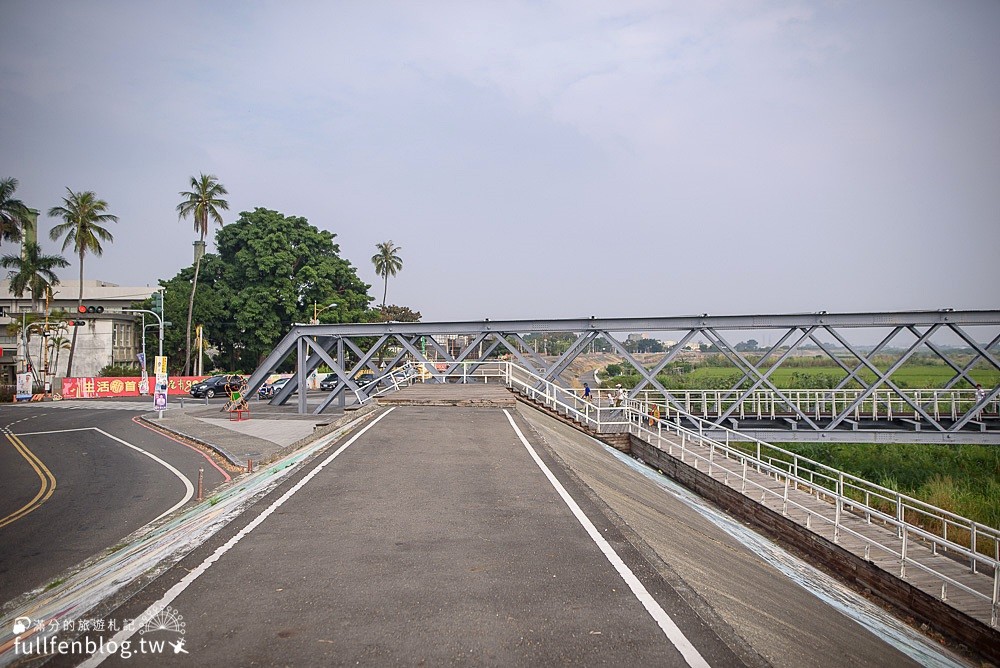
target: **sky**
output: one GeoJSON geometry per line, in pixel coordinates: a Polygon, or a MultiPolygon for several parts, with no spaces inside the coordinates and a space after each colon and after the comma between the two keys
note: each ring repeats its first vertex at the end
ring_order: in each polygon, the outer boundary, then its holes
{"type": "MultiPolygon", "coordinates": [[[[370,261],[378,242],[398,244],[404,269],[388,283],[388,301],[421,311],[424,321],[758,314],[1000,308],[1000,3],[993,0],[730,1],[322,2],[186,2],[0,0],[0,176],[19,179],[16,196],[39,211],[44,252],[61,252],[46,234],[56,221],[43,215],[71,190],[93,190],[119,219],[103,255],[85,260],[86,277],[126,285],[154,285],[192,263],[193,223],[177,218],[176,207],[193,174],[214,173],[229,191],[227,223],[258,206],[297,216],[336,234],[340,249],[380,302],[383,287],[370,261]]],[[[75,279],[79,268],[71,254],[63,279],[75,279]]]]}

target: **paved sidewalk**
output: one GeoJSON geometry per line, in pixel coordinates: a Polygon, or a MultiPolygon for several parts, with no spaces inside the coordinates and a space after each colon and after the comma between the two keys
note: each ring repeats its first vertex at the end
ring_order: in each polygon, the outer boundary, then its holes
{"type": "MultiPolygon", "coordinates": [[[[193,404],[189,402],[185,407],[173,406],[160,417],[154,412],[142,415],[141,419],[153,426],[159,427],[211,449],[223,457],[233,466],[245,468],[251,459],[255,465],[268,462],[320,435],[345,415],[344,409],[332,408],[320,415],[298,415],[295,405],[271,406],[263,402],[251,402],[249,418],[240,420],[230,420],[228,413],[222,411],[222,404],[193,404]]],[[[347,414],[356,412],[349,408],[347,414]]]]}

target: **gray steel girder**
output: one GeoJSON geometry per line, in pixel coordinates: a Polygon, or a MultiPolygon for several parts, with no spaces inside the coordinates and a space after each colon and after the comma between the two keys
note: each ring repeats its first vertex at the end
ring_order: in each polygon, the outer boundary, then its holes
{"type": "Polygon", "coordinates": [[[342,382],[320,402],[319,413],[352,391],[364,398],[366,392],[354,382],[354,376],[364,368],[380,373],[375,359],[378,348],[385,344],[401,346],[387,358],[391,368],[407,359],[425,365],[437,383],[463,371],[468,375],[502,350],[534,374],[563,384],[562,375],[592,342],[603,336],[617,354],[641,376],[631,395],[652,388],[669,404],[682,411],[682,405],[656,378],[680,353],[683,346],[700,337],[714,344],[740,374],[740,380],[723,395],[723,402],[733,400],[725,419],[755,389],[765,389],[790,407],[805,427],[831,432],[852,415],[853,411],[885,388],[934,431],[957,432],[977,418],[986,404],[993,406],[1000,395],[1000,382],[987,389],[985,401],[963,405],[961,417],[951,422],[936,421],[926,400],[916,401],[890,377],[924,347],[954,372],[945,389],[974,384],[984,365],[992,372],[1000,371],[996,346],[1000,344],[1000,310],[939,310],[880,313],[813,313],[766,315],[692,316],[605,319],[601,318],[446,322],[434,323],[355,323],[293,326],[249,378],[248,392],[256,392],[268,375],[294,357],[294,377],[271,402],[283,403],[299,387],[298,409],[307,410],[303,380],[322,363],[328,366],[342,382]],[[793,405],[771,379],[772,373],[806,342],[810,342],[845,373],[833,391],[855,383],[861,388],[859,395],[821,427],[793,405]],[[617,337],[624,332],[668,332],[681,341],[647,370],[617,337]],[[755,363],[728,343],[726,333],[754,330],[780,331],[777,342],[755,363]],[[526,343],[524,334],[573,332],[578,339],[551,364],[526,343]],[[973,351],[972,360],[957,362],[946,347],[931,339],[939,332],[954,337],[973,351]],[[861,329],[878,331],[879,341],[873,348],[850,343],[844,333],[861,329]],[[448,350],[433,336],[461,336],[462,350],[448,350]],[[904,331],[915,339],[898,358],[897,335],[904,331]],[[886,371],[880,371],[875,358],[886,354],[895,360],[886,371]],[[970,333],[973,328],[993,328],[982,344],[970,333]],[[817,336],[825,331],[836,343],[827,345],[817,336]],[[789,348],[788,340],[797,332],[801,333],[789,348]],[[739,387],[750,380],[751,390],[739,387]],[[445,362],[442,372],[433,365],[445,362]],[[345,354],[356,360],[348,365],[345,354]],[[876,378],[867,383],[864,374],[876,378]]]}

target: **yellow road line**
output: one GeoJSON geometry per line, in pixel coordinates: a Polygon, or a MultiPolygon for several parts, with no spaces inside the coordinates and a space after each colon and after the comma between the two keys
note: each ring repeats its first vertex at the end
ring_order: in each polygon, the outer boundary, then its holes
{"type": "Polygon", "coordinates": [[[52,496],[56,486],[56,481],[54,476],[41,460],[32,452],[14,434],[6,433],[8,439],[21,456],[25,458],[39,477],[40,481],[40,488],[32,500],[16,511],[0,519],[0,528],[12,523],[28,514],[39,507],[52,496]]]}

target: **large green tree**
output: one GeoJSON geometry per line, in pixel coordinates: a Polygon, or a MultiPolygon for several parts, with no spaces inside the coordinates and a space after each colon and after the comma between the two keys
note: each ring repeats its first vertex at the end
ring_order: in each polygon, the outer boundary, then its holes
{"type": "Polygon", "coordinates": [[[20,241],[25,226],[30,223],[30,209],[20,200],[13,197],[18,185],[18,179],[11,177],[0,180],[0,243],[6,240],[15,242],[20,241]]]}
{"type": "MultiPolygon", "coordinates": [[[[194,320],[204,324],[204,336],[216,354],[214,361],[217,368],[229,371],[251,372],[295,323],[308,323],[313,315],[314,304],[337,304],[324,312],[323,319],[328,322],[360,322],[370,318],[368,285],[359,279],[354,266],[341,256],[335,234],[310,225],[305,218],[286,215],[258,207],[254,211],[241,213],[239,219],[217,231],[215,241],[218,254],[205,254],[201,270],[201,284],[194,302],[194,320]]],[[[170,280],[161,282],[166,288],[166,320],[178,318],[183,312],[178,296],[190,283],[194,272],[189,267],[170,280]]],[[[178,332],[167,332],[165,350],[180,352],[183,345],[178,332]]]]}
{"type": "MultiPolygon", "coordinates": [[[[102,242],[113,242],[113,234],[102,225],[111,222],[117,222],[117,216],[108,213],[108,202],[99,199],[93,191],[75,192],[67,187],[67,196],[63,198],[63,205],[51,208],[48,214],[50,217],[61,218],[64,222],[56,225],[50,232],[50,237],[53,241],[65,236],[62,247],[63,252],[71,246],[78,256],[80,264],[78,306],[83,304],[84,276],[84,258],[88,253],[98,256],[103,254],[102,242]]],[[[72,376],[72,366],[78,329],[74,327],[67,365],[67,377],[72,376]]]]}
{"type": "Polygon", "coordinates": [[[46,255],[42,253],[39,244],[25,241],[22,253],[3,256],[0,260],[0,267],[11,270],[10,287],[11,294],[18,299],[23,298],[25,292],[30,293],[33,311],[37,311],[39,302],[51,293],[52,288],[60,282],[54,269],[67,267],[69,263],[62,255],[46,255]]]}
{"type": "MultiPolygon", "coordinates": [[[[164,328],[164,352],[168,360],[168,369],[171,374],[181,374],[183,370],[186,331],[178,325],[183,322],[188,309],[190,288],[195,268],[191,266],[183,269],[171,279],[159,281],[160,287],[164,288],[164,320],[175,324],[164,328]]],[[[197,323],[219,323],[232,318],[227,306],[221,300],[215,285],[221,281],[222,260],[215,254],[206,254],[202,260],[200,271],[200,284],[193,310],[193,321],[197,323]]],[[[148,357],[154,355],[158,348],[158,327],[149,327],[146,333],[146,349],[148,357]]],[[[157,303],[154,297],[135,305],[139,308],[153,310],[157,303]]],[[[196,365],[196,351],[192,352],[192,364],[196,365]]],[[[147,317],[146,324],[153,324],[154,319],[147,317]]],[[[211,368],[210,362],[204,368],[211,368]]]]}
{"type": "MultiPolygon", "coordinates": [[[[199,233],[199,240],[203,246],[205,237],[208,232],[210,219],[220,226],[224,225],[220,210],[229,210],[228,202],[221,197],[229,193],[219,181],[217,176],[202,173],[197,177],[191,177],[190,182],[191,190],[178,193],[185,198],[177,207],[178,218],[193,217],[195,231],[199,233]]],[[[198,284],[202,256],[199,252],[194,263],[194,275],[191,284],[186,323],[185,356],[184,375],[189,375],[191,358],[191,333],[195,296],[198,284]]]]}
{"type": "Polygon", "coordinates": [[[394,276],[402,269],[403,263],[398,254],[401,248],[393,244],[392,240],[376,244],[377,252],[371,259],[377,275],[384,279],[384,290],[382,304],[383,309],[386,305],[388,276],[394,276]]]}

